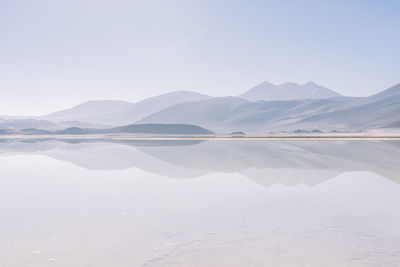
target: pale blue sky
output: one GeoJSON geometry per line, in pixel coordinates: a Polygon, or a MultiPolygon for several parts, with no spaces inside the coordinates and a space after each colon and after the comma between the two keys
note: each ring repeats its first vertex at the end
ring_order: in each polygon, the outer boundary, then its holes
{"type": "Polygon", "coordinates": [[[372,94],[400,82],[400,1],[336,0],[303,1],[209,0],[166,0],[162,1],[94,0],[0,0],[0,91],[0,114],[33,114],[38,115],[75,105],[90,99],[120,99],[132,101],[174,90],[192,90],[213,95],[236,95],[265,80],[275,83],[290,81],[302,83],[311,80],[346,95],[362,96],[372,94]]]}

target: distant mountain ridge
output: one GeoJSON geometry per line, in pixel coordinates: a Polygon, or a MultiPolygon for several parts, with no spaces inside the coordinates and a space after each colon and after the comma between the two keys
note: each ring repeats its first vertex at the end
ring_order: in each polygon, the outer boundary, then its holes
{"type": "Polygon", "coordinates": [[[95,124],[103,124],[113,126],[117,126],[131,124],[157,111],[172,105],[190,101],[196,101],[210,98],[210,96],[205,95],[194,92],[184,91],[176,91],[149,98],[135,103],[117,100],[103,100],[89,101],[74,107],[47,115],[42,117],[42,119],[47,120],[60,122],[67,121],[80,121],[95,124]]]}
{"type": "Polygon", "coordinates": [[[77,121],[68,121],[56,122],[39,118],[8,118],[6,119],[0,118],[0,129],[17,130],[25,129],[29,129],[33,128],[38,129],[54,130],[67,128],[70,127],[75,127],[96,128],[107,128],[107,126],[100,124],[93,124],[85,122],[77,121]]]}
{"type": "Polygon", "coordinates": [[[215,133],[205,128],[190,124],[134,124],[130,125],[104,129],[72,127],[60,130],[52,131],[31,128],[18,130],[0,129],[0,135],[69,135],[75,135],[98,134],[138,134],[171,135],[210,135],[215,133]]]}
{"type": "MultiPolygon", "coordinates": [[[[45,116],[40,117],[41,120],[46,120],[56,122],[77,121],[93,124],[99,124],[115,126],[130,124],[137,122],[151,115],[164,109],[181,103],[205,100],[213,98],[210,96],[189,91],[176,91],[153,97],[134,103],[118,100],[101,100],[89,101],[68,109],[55,112],[45,116]]],[[[301,85],[294,83],[287,83],[280,85],[273,85],[267,82],[263,82],[237,97],[248,101],[271,100],[281,99],[282,100],[327,98],[340,96],[338,93],[311,82],[301,85]]]]}
{"type": "Polygon", "coordinates": [[[210,99],[194,102],[189,105],[182,104],[169,107],[140,120],[140,123],[187,123],[191,120],[198,125],[219,132],[243,131],[254,133],[265,133],[277,131],[294,131],[300,129],[330,131],[334,130],[345,131],[357,131],[375,128],[382,128],[390,126],[396,126],[400,119],[400,84],[369,97],[338,97],[322,99],[305,99],[281,101],[262,101],[252,102],[239,98],[219,98],[220,103],[216,108],[212,104],[216,99],[210,99]],[[220,115],[217,111],[222,107],[226,107],[220,110],[220,115]]]}
{"type": "Polygon", "coordinates": [[[29,119],[4,119],[0,118],[0,129],[13,129],[34,128],[43,128],[47,129],[52,128],[56,128],[59,126],[55,123],[47,120],[29,119]]]}
{"type": "Polygon", "coordinates": [[[342,96],[326,88],[311,82],[301,85],[293,83],[286,83],[278,86],[265,82],[236,97],[232,96],[222,97],[213,97],[189,91],[177,91],[145,99],[136,103],[109,100],[99,101],[89,101],[71,108],[40,117],[22,117],[4,116],[0,121],[0,129],[11,130],[27,129],[60,130],[73,127],[84,129],[107,129],[123,125],[140,124],[178,124],[197,125],[218,133],[228,133],[240,131],[248,133],[294,132],[337,131],[345,131],[350,132],[384,128],[400,128],[400,84],[394,86],[377,94],[367,97],[350,97],[342,96]],[[262,100],[266,98],[285,98],[285,100],[262,100]]]}
{"type": "Polygon", "coordinates": [[[62,130],[53,132],[56,134],[73,134],[71,135],[80,134],[99,134],[122,133],[145,134],[159,134],[182,135],[206,135],[213,134],[213,132],[205,128],[190,124],[133,124],[131,125],[123,126],[106,129],[87,129],[76,127],[69,128],[62,130]]]}
{"type": "Polygon", "coordinates": [[[336,97],[340,97],[341,95],[327,88],[312,82],[309,82],[302,85],[296,83],[290,82],[285,83],[280,85],[275,85],[266,81],[259,84],[242,94],[238,96],[245,99],[249,101],[257,101],[264,100],[262,101],[285,100],[308,99],[320,99],[336,97]]]}

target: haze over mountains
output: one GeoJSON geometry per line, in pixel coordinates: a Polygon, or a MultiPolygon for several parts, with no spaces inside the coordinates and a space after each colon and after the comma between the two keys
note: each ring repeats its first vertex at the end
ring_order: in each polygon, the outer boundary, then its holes
{"type": "Polygon", "coordinates": [[[225,132],[242,130],[253,133],[261,133],[279,131],[295,131],[300,129],[310,131],[318,129],[324,131],[357,131],[370,129],[395,127],[400,121],[400,85],[396,85],[378,94],[368,97],[332,97],[320,99],[305,99],[250,102],[241,98],[235,97],[214,98],[188,103],[177,104],[153,114],[139,121],[139,123],[191,123],[219,132],[225,132]]]}
{"type": "Polygon", "coordinates": [[[89,101],[69,109],[56,112],[42,117],[45,120],[61,122],[70,121],[80,121],[95,124],[101,124],[117,126],[131,124],[155,112],[176,104],[185,102],[202,100],[210,98],[210,96],[188,91],[176,91],[145,99],[136,103],[132,103],[125,101],[106,100],[100,101],[89,101]]]}
{"type": "Polygon", "coordinates": [[[326,98],[337,97],[341,96],[341,95],[327,88],[311,82],[306,83],[302,85],[295,83],[289,82],[279,85],[275,85],[266,81],[257,85],[246,92],[237,96],[250,101],[258,101],[263,100],[267,101],[280,100],[308,99],[321,99],[326,98]]]}
{"type": "Polygon", "coordinates": [[[187,91],[177,91],[153,97],[134,103],[123,101],[106,100],[102,101],[90,101],[68,109],[55,112],[46,116],[25,118],[6,118],[0,119],[0,129],[18,129],[31,128],[53,130],[58,130],[70,127],[97,129],[136,124],[175,124],[196,125],[218,133],[226,133],[234,131],[244,131],[248,133],[263,133],[300,130],[309,131],[317,130],[326,131],[346,131],[350,132],[381,128],[400,128],[400,84],[369,97],[346,97],[324,87],[311,82],[302,85],[294,83],[285,83],[281,85],[274,85],[268,82],[264,82],[237,96],[214,97],[187,91]]]}

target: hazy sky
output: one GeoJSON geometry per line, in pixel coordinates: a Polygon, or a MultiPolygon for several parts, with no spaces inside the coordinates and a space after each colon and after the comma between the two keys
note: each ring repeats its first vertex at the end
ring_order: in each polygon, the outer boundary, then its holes
{"type": "Polygon", "coordinates": [[[400,82],[400,1],[336,0],[295,1],[217,0],[167,0],[159,1],[107,0],[0,0],[0,114],[42,114],[71,106],[92,99],[120,99],[132,101],[174,90],[192,90],[213,95],[236,95],[265,80],[275,83],[290,81],[302,83],[311,80],[343,94],[359,96],[372,94],[400,82]]]}

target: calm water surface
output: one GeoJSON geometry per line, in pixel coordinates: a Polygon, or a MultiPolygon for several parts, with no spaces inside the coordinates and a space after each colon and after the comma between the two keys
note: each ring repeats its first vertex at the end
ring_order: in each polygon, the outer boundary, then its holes
{"type": "Polygon", "coordinates": [[[197,142],[175,141],[90,142],[49,140],[28,142],[0,141],[0,266],[10,267],[37,266],[85,267],[166,266],[400,266],[400,142],[396,141],[217,141],[197,142]]]}

